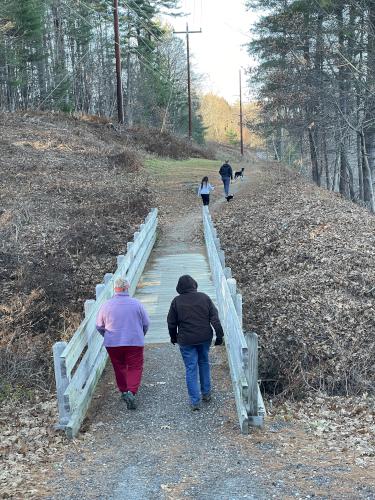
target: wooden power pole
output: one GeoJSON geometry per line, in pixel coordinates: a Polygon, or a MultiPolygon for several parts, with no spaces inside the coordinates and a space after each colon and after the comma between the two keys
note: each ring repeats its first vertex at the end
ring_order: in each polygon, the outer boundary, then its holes
{"type": "Polygon", "coordinates": [[[242,102],[242,91],[241,72],[241,68],[239,71],[239,85],[240,113],[240,149],[242,157],[244,153],[243,142],[243,121],[242,102]]]}
{"type": "Polygon", "coordinates": [[[189,38],[189,34],[196,33],[202,33],[202,30],[196,31],[189,31],[188,24],[186,24],[186,31],[174,31],[174,34],[186,34],[187,57],[187,76],[188,80],[187,84],[188,92],[188,99],[189,121],[189,141],[192,137],[192,112],[191,91],[191,87],[190,64],[190,59],[189,38]]]}
{"type": "Polygon", "coordinates": [[[124,123],[123,97],[122,87],[121,64],[121,54],[119,32],[119,27],[118,4],[118,0],[114,0],[114,5],[113,9],[114,13],[114,24],[115,46],[116,69],[117,85],[117,98],[118,118],[118,122],[122,124],[124,123]]]}

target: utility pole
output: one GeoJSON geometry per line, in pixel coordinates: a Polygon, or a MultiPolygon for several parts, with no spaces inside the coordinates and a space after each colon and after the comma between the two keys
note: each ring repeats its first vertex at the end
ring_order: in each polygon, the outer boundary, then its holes
{"type": "Polygon", "coordinates": [[[189,31],[188,24],[187,22],[186,27],[186,31],[178,31],[180,32],[175,31],[172,33],[177,34],[186,34],[187,57],[187,76],[188,80],[187,84],[188,92],[188,100],[189,122],[189,141],[192,137],[192,111],[191,92],[191,88],[190,65],[190,59],[189,38],[189,34],[198,33],[202,33],[202,30],[196,31],[189,31]]]}
{"type": "Polygon", "coordinates": [[[240,112],[240,149],[242,157],[244,153],[243,142],[243,122],[242,103],[242,91],[241,72],[241,68],[239,71],[239,84],[240,112]]]}
{"type": "Polygon", "coordinates": [[[114,0],[113,13],[114,11],[114,23],[115,45],[116,71],[117,83],[117,97],[118,119],[118,123],[123,124],[124,122],[123,97],[122,88],[121,65],[121,55],[119,35],[119,27],[118,4],[118,0],[114,0]]]}

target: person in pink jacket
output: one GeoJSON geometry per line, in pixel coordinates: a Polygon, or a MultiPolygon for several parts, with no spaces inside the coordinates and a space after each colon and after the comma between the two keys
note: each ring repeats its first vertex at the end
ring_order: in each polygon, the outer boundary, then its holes
{"type": "Polygon", "coordinates": [[[97,316],[96,328],[104,338],[104,343],[112,363],[118,388],[129,409],[136,409],[136,395],[140,385],[142,376],[144,359],[143,355],[145,342],[144,338],[149,327],[149,318],[142,304],[136,299],[129,296],[129,283],[124,278],[120,278],[115,281],[114,289],[115,295],[101,306],[97,316]]]}

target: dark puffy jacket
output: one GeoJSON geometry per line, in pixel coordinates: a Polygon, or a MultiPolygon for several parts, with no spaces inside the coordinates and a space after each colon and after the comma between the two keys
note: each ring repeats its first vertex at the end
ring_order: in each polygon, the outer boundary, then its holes
{"type": "Polygon", "coordinates": [[[221,167],[219,171],[219,174],[223,177],[230,177],[232,180],[233,178],[233,174],[231,166],[227,163],[224,163],[221,167]]]}
{"type": "Polygon", "coordinates": [[[196,345],[207,341],[211,341],[213,336],[212,325],[215,330],[217,338],[223,338],[223,330],[218,316],[218,312],[210,297],[204,293],[197,291],[197,282],[189,275],[180,276],[176,290],[180,295],[174,298],[171,304],[167,319],[168,323],[169,333],[172,341],[176,341],[181,345],[196,345]]]}

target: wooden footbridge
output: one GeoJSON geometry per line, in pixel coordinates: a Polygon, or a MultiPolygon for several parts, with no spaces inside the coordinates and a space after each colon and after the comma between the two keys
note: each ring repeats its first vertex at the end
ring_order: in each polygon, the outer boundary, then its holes
{"type": "Polygon", "coordinates": [[[199,291],[206,293],[215,300],[215,290],[211,278],[210,270],[204,253],[192,253],[169,254],[151,257],[138,285],[135,296],[139,300],[143,303],[150,317],[150,329],[145,338],[147,344],[163,343],[170,341],[166,320],[170,304],[173,298],[177,295],[176,288],[178,279],[181,275],[190,274],[198,283],[199,287],[199,291]]]}
{"type": "Polygon", "coordinates": [[[236,281],[232,278],[230,269],[225,266],[225,257],[210,216],[207,206],[202,211],[206,247],[197,252],[189,252],[184,249],[174,249],[173,253],[164,247],[160,251],[153,250],[157,233],[157,210],[153,209],[135,234],[133,241],[127,244],[127,253],[117,257],[118,267],[114,274],[109,273],[104,276],[103,283],[96,286],[96,300],[88,300],[85,304],[85,318],[69,342],[57,342],[53,347],[59,418],[58,428],[65,429],[67,436],[71,438],[76,437],[85,416],[97,384],[107,361],[107,355],[102,338],[95,329],[95,321],[98,310],[102,303],[113,295],[113,285],[116,278],[125,275],[131,284],[130,292],[144,304],[150,316],[150,329],[146,336],[146,344],[155,344],[169,342],[166,318],[171,301],[176,294],[175,288],[179,277],[184,274],[189,274],[196,279],[200,290],[210,295],[218,307],[225,334],[225,341],[241,432],[247,433],[249,425],[262,426],[265,413],[263,401],[258,386],[258,356],[257,337],[255,333],[244,334],[242,327],[242,296],[236,291],[236,281]]]}

